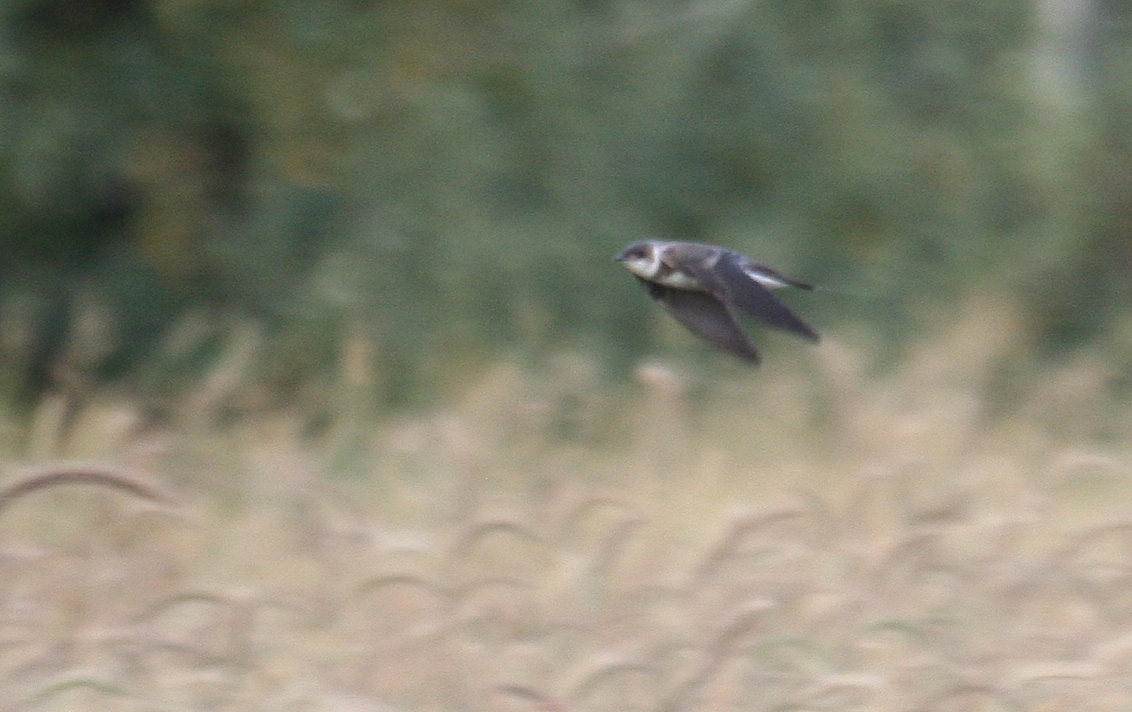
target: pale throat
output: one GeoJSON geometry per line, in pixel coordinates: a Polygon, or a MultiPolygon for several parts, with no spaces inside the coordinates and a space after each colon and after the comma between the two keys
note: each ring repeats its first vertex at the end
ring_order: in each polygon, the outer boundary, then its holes
{"type": "Polygon", "coordinates": [[[630,272],[642,278],[672,288],[702,291],[702,286],[694,279],[682,272],[674,269],[664,262],[657,253],[647,258],[641,258],[628,261],[626,265],[630,272]]]}

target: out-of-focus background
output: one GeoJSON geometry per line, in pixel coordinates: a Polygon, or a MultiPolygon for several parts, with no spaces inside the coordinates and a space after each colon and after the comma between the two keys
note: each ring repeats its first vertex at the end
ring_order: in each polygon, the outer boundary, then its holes
{"type": "Polygon", "coordinates": [[[0,709],[574,710],[871,709],[1126,709],[1132,702],[1132,436],[1132,8],[1114,0],[846,1],[454,1],[9,0],[0,7],[0,582],[0,709]],[[726,244],[823,289],[783,295],[824,337],[816,346],[750,324],[766,363],[757,371],[713,350],[672,322],[610,257],[645,236],[726,244]]]}

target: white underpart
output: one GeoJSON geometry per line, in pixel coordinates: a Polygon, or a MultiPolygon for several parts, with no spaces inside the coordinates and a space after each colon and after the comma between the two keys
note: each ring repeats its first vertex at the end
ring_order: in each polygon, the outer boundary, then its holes
{"type": "Polygon", "coordinates": [[[684,273],[676,271],[669,274],[662,278],[655,279],[657,282],[673,288],[688,290],[702,291],[704,287],[697,281],[684,273]]]}
{"type": "Polygon", "coordinates": [[[652,280],[658,273],[660,269],[660,260],[657,251],[653,250],[647,257],[637,257],[624,260],[623,264],[632,273],[642,278],[652,280]]]}
{"type": "MultiPolygon", "coordinates": [[[[650,262],[651,274],[649,278],[658,283],[673,288],[694,291],[704,291],[703,287],[696,279],[681,271],[677,270],[660,277],[662,269],[660,254],[670,246],[663,244],[653,250],[652,258],[650,262]]],[[[713,270],[720,256],[716,255],[705,265],[706,269],[713,270]]]]}
{"type": "Polygon", "coordinates": [[[752,279],[762,285],[770,289],[790,286],[789,283],[775,276],[761,272],[756,269],[748,268],[744,268],[744,272],[752,279]]]}

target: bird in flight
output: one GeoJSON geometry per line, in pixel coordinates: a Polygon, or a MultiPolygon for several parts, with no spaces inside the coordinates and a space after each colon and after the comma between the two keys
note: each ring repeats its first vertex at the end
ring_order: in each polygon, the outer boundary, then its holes
{"type": "Polygon", "coordinates": [[[752,260],[733,250],[711,245],[690,242],[647,240],[630,245],[615,257],[645,286],[651,296],[662,303],[671,314],[688,329],[726,351],[757,366],[761,359],[756,348],[735,318],[736,308],[770,325],[796,334],[815,342],[819,341],[819,335],[769,290],[788,286],[811,290],[812,286],[789,278],[766,265],[752,260]]]}

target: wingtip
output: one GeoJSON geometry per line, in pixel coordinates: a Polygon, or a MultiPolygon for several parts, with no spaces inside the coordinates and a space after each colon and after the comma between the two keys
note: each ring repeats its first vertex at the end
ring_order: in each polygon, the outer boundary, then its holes
{"type": "Polygon", "coordinates": [[[762,359],[761,353],[752,346],[748,345],[748,348],[744,350],[728,349],[723,349],[740,359],[752,367],[756,368],[760,366],[762,359]]]}

